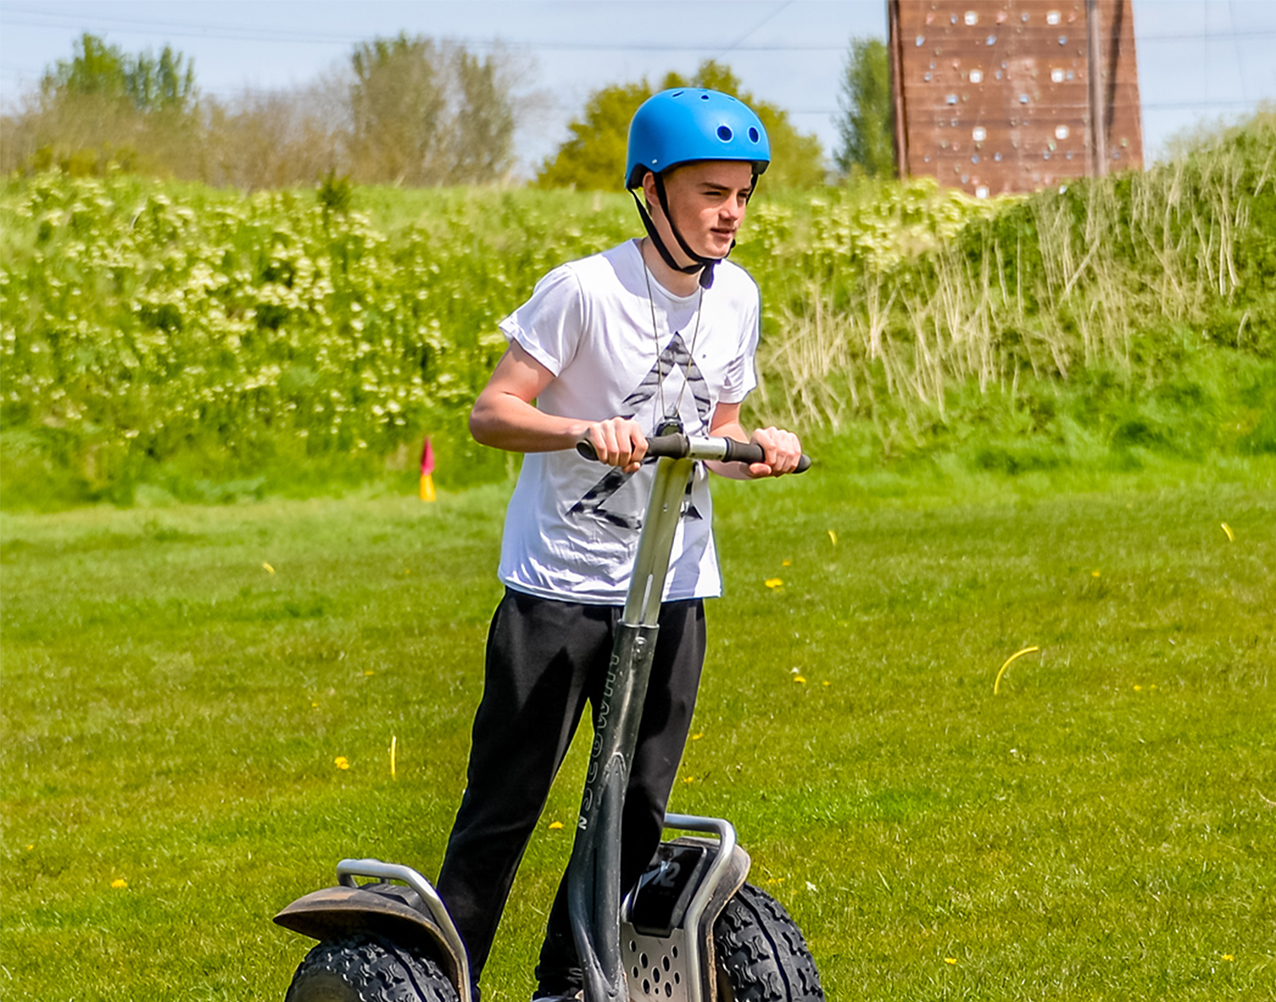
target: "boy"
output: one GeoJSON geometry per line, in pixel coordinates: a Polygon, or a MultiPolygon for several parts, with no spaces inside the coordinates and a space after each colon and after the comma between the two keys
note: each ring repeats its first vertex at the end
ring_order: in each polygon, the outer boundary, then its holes
{"type": "MultiPolygon", "coordinates": [[[[468,779],[437,886],[467,947],[476,985],[519,862],[587,700],[595,704],[607,667],[654,469],[643,462],[647,436],[676,421],[690,434],[729,437],[762,445],[766,463],[703,463],[693,477],[672,552],[655,657],[624,806],[621,880],[626,889],[635,883],[660,842],[664,812],[690,725],[705,648],[703,599],[720,594],[706,470],[746,480],[795,471],[802,450],[795,435],[772,427],[746,434],[738,411],[755,382],[753,367],[759,324],[758,290],[743,269],[725,262],[756,182],[769,163],[769,142],[759,118],[735,97],[685,87],[659,93],[643,104],[631,123],[625,187],[644,191],[638,205],[648,236],[550,271],[523,306],[500,324],[510,345],[473,407],[470,431],[481,444],[527,453],[507,515],[499,574],[507,588],[488,637],[484,694],[476,715],[468,779]],[[582,459],[573,447],[585,436],[604,465],[582,459]]],[[[537,970],[537,998],[573,998],[581,985],[563,883],[553,904],[537,970]]]]}

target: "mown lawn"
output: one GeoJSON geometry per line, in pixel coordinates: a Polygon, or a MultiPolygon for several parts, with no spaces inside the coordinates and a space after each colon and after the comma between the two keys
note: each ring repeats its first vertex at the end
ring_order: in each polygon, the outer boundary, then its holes
{"type": "MultiPolygon", "coordinates": [[[[783,900],[806,931],[832,1000],[1269,999],[1276,995],[1276,635],[1276,470],[1258,463],[1224,477],[1186,469],[1065,490],[1003,479],[865,484],[824,469],[774,485],[718,485],[719,540],[729,594],[711,606],[711,660],[674,807],[731,817],[754,858],[753,880],[783,900]],[[1040,648],[1014,661],[993,693],[999,667],[1023,647],[1040,648]]],[[[307,942],[272,925],[269,916],[295,896],[328,882],[342,855],[376,855],[435,872],[460,792],[487,620],[500,592],[494,574],[506,488],[491,486],[428,504],[397,496],[2,516],[3,654],[3,908],[0,994],[10,999],[280,999],[307,942]]],[[[528,998],[538,929],[566,854],[584,758],[576,749],[526,859],[483,988],[492,1001],[528,998]]]]}

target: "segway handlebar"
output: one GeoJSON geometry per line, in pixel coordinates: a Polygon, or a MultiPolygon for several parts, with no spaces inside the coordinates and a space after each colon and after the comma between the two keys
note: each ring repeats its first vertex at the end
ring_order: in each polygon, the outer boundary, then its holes
{"type": "MultiPolygon", "coordinates": [[[[748,463],[765,463],[764,451],[759,444],[740,442],[731,438],[691,436],[675,433],[647,438],[646,456],[748,463]]],[[[578,453],[587,459],[597,460],[596,448],[588,440],[582,439],[576,446],[578,453]]],[[[811,458],[803,453],[795,472],[804,473],[811,465],[811,458]]]]}

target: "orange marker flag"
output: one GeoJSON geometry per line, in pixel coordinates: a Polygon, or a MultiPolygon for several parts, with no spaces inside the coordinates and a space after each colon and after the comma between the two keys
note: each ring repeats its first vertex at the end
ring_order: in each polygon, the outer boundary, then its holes
{"type": "Polygon", "coordinates": [[[427,502],[434,502],[436,498],[432,477],[434,466],[434,456],[430,437],[426,436],[424,440],[420,470],[420,478],[419,495],[421,500],[427,502]]]}

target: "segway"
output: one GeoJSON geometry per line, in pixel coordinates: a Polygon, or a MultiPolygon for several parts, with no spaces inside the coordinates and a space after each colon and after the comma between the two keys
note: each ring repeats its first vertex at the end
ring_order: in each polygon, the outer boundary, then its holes
{"type": "MultiPolygon", "coordinates": [[[[594,710],[594,736],[567,880],[572,931],[584,974],[583,1002],[815,1002],[824,998],[816,967],[798,927],[779,903],[746,880],[751,863],[729,821],[667,813],[665,830],[693,833],[664,841],[635,887],[622,898],[619,875],[622,806],[655,647],[659,609],[672,546],[695,460],[762,462],[762,448],[728,439],[690,437],[674,432],[649,439],[648,454],[659,460],[602,697],[594,710]]],[[[277,924],[320,941],[297,967],[285,1002],[467,1002],[476,997],[464,945],[441,899],[427,879],[410,867],[369,859],[345,859],[337,865],[338,884],[299,898],[274,917],[277,924]]],[[[587,458],[596,458],[587,442],[577,447],[587,458]]]]}

